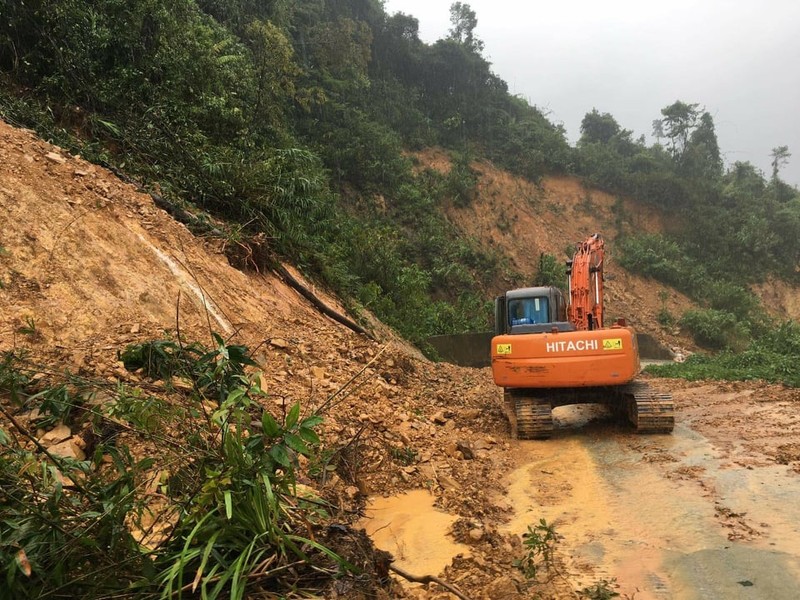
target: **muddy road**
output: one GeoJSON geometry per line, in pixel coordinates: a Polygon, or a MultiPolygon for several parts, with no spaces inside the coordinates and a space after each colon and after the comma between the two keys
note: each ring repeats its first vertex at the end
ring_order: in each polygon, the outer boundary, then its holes
{"type": "MultiPolygon", "coordinates": [[[[508,509],[508,519],[496,524],[499,533],[515,535],[544,519],[558,534],[558,569],[575,593],[602,580],[616,580],[616,591],[624,597],[640,600],[728,598],[767,599],[800,598],[800,404],[796,390],[750,384],[693,384],[675,381],[666,383],[676,399],[677,425],[672,435],[637,435],[618,423],[600,406],[563,407],[555,410],[556,431],[549,441],[522,441],[511,444],[516,466],[502,479],[493,502],[508,509]]],[[[454,519],[434,508],[433,498],[423,490],[408,495],[378,499],[373,503],[371,532],[377,544],[393,552],[399,564],[418,572],[439,572],[454,555],[469,556],[470,548],[443,534],[454,519]]],[[[521,591],[503,597],[528,597],[530,592],[521,591]]],[[[576,597],[563,589],[557,597],[576,597]]]]}

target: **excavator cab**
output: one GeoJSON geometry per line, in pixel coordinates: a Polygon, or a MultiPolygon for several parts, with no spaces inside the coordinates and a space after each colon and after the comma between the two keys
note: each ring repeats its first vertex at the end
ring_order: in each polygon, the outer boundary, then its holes
{"type": "Polygon", "coordinates": [[[554,328],[558,331],[571,331],[575,329],[574,325],[568,322],[566,316],[566,302],[563,294],[557,287],[532,287],[512,290],[495,299],[495,335],[551,332],[554,328]]]}

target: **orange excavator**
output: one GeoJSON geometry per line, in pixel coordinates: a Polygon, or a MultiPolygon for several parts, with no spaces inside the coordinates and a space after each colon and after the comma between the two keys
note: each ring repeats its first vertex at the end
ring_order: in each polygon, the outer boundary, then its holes
{"type": "Polygon", "coordinates": [[[674,425],[673,401],[670,395],[658,393],[636,378],[641,369],[635,331],[621,319],[606,327],[604,320],[603,285],[604,241],[599,233],[578,244],[572,260],[567,262],[568,297],[555,287],[532,287],[512,290],[495,299],[495,336],[492,340],[491,357],[494,382],[504,389],[504,403],[513,429],[519,439],[545,439],[551,436],[553,428],[552,409],[558,406],[589,403],[605,403],[616,413],[627,417],[638,431],[644,433],[671,432],[674,425]]]}

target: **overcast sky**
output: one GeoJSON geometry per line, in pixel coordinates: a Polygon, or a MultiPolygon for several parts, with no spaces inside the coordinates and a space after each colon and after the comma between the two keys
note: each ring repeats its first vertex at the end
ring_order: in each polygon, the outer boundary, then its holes
{"type": "MultiPolygon", "coordinates": [[[[623,128],[633,130],[635,138],[644,133],[651,144],[652,121],[661,117],[660,110],[677,100],[699,104],[712,114],[725,162],[750,161],[770,177],[771,149],[787,144],[793,156],[780,173],[784,181],[800,186],[800,0],[640,0],[550,0],[473,0],[465,2],[476,12],[478,24],[474,34],[486,44],[483,53],[497,75],[507,82],[511,93],[521,96],[548,113],[549,120],[565,126],[571,143],[576,142],[582,117],[594,108],[612,114],[623,128]]],[[[448,35],[451,0],[384,0],[386,13],[402,12],[418,18],[421,39],[429,44],[448,35]]]]}

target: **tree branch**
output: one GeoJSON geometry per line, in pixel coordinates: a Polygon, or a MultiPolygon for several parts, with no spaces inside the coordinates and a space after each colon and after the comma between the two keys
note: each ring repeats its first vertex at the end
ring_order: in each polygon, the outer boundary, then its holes
{"type": "Polygon", "coordinates": [[[446,582],[437,577],[428,575],[422,576],[415,576],[399,568],[392,564],[389,565],[389,570],[412,582],[424,584],[435,583],[443,587],[461,600],[471,600],[469,597],[465,595],[453,585],[446,582]]]}

